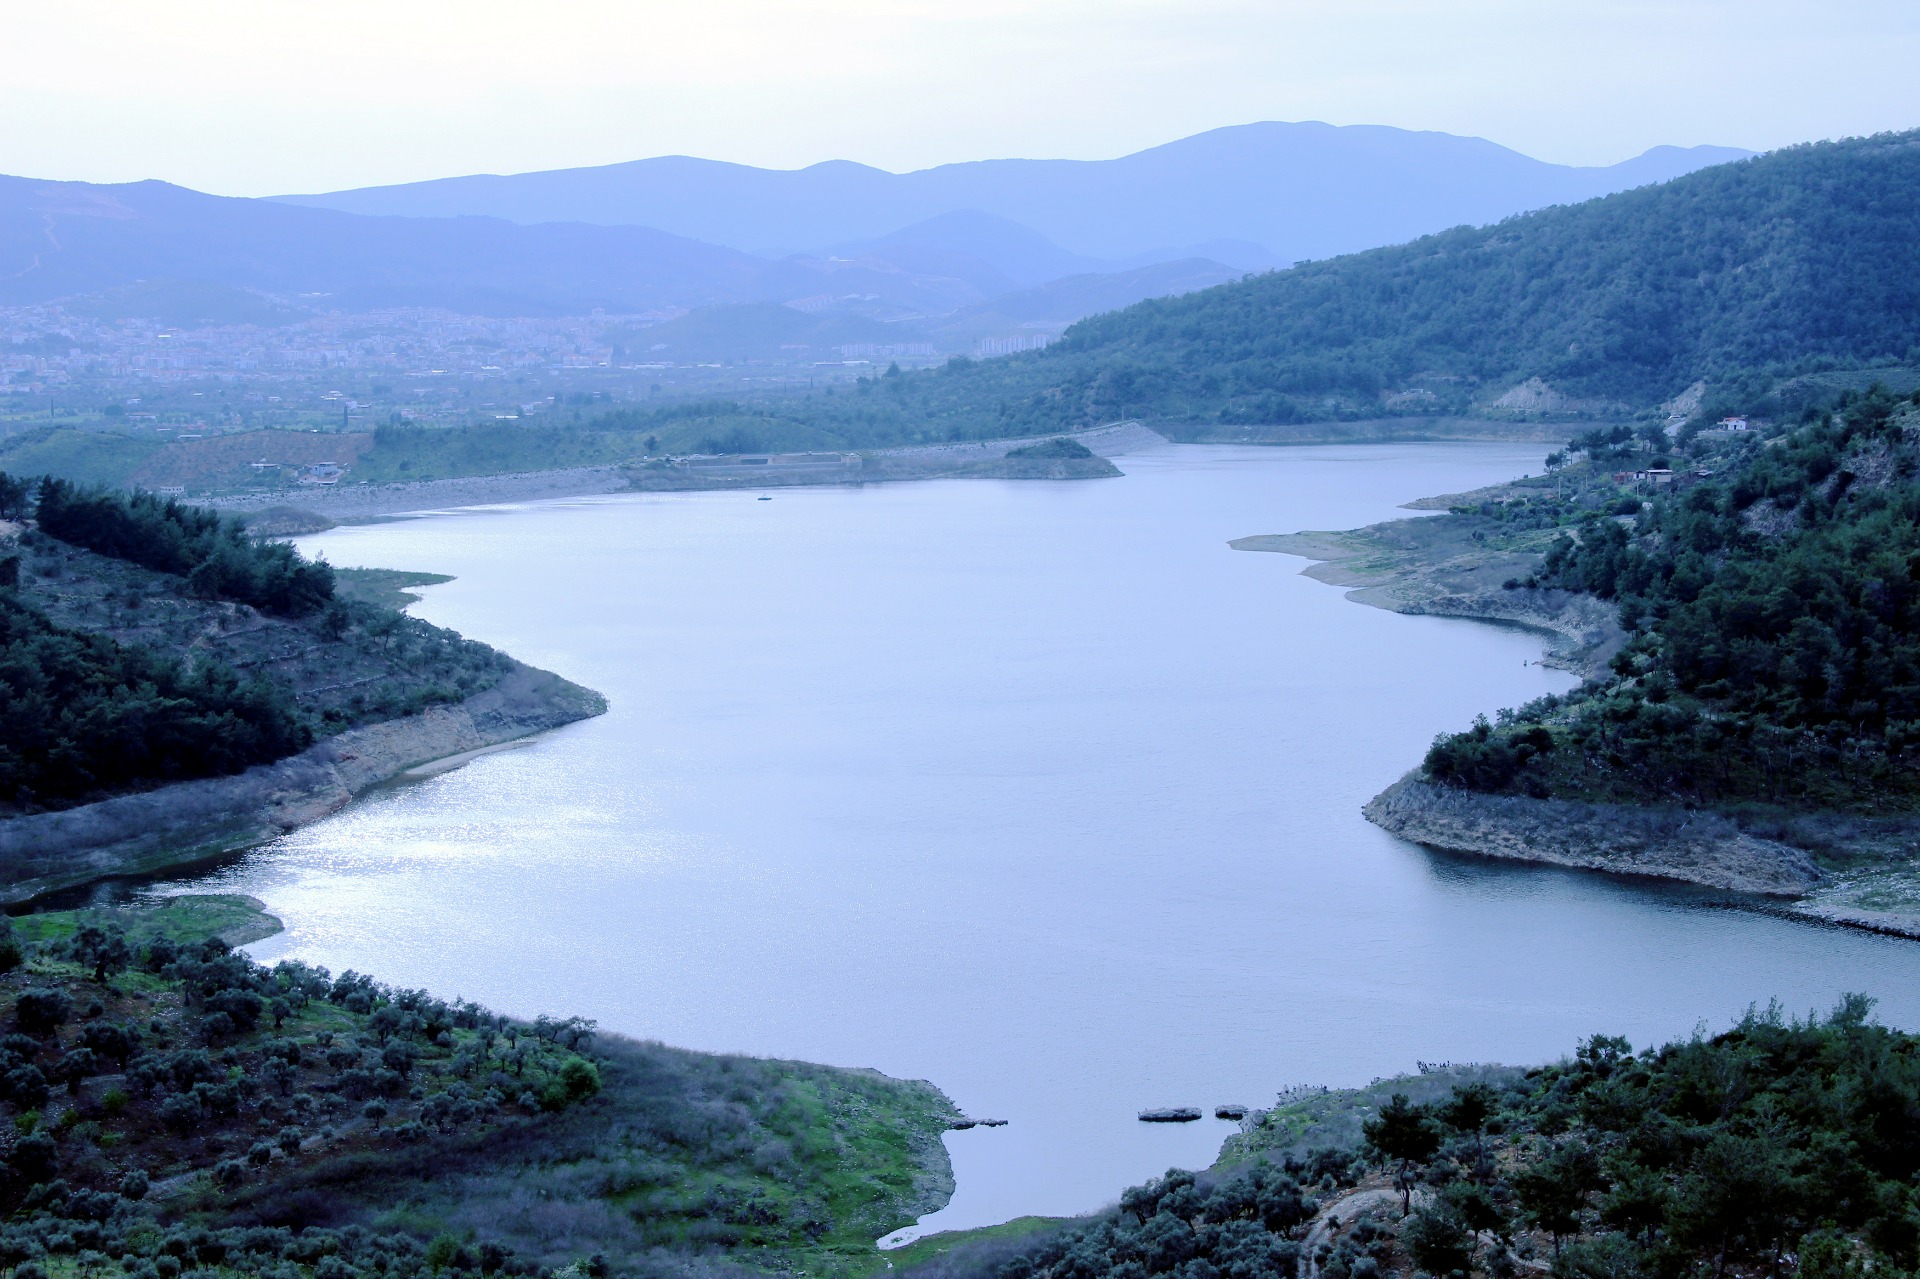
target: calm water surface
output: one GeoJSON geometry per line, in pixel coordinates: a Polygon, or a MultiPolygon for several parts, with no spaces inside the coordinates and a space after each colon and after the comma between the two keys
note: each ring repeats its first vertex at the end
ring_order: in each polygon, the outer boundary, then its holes
{"type": "Polygon", "coordinates": [[[1356,1083],[1427,1060],[1539,1061],[1602,1029],[1646,1043],[1776,997],[1798,1011],[1865,988],[1892,1022],[1920,1025],[1920,946],[1724,909],[1709,895],[1429,855],[1364,823],[1359,805],[1414,763],[1435,732],[1570,682],[1536,664],[1538,641],[1515,631],[1368,609],[1299,574],[1300,559],[1229,551],[1226,540],[1251,533],[1349,527],[1393,516],[1398,503],[1539,469],[1538,449],[1458,444],[1299,449],[1169,448],[1122,458],[1126,479],[1075,483],[945,482],[846,490],[622,496],[455,513],[332,532],[303,542],[336,562],[452,573],[415,611],[606,693],[612,712],[428,780],[388,788],[217,873],[214,883],[262,896],[289,930],[253,948],[474,998],[505,1011],[583,1013],[607,1028],[682,1045],[817,1060],[936,1080],[967,1112],[1012,1123],[948,1136],[960,1189],[930,1229],[1091,1209],[1150,1173],[1209,1160],[1228,1125],[1145,1126],[1132,1118],[1142,1106],[1264,1101],[1294,1082],[1356,1083]]]}

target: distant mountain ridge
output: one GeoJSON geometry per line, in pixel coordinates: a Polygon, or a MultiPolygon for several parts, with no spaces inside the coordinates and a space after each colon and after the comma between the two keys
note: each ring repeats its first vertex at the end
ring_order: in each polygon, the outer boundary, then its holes
{"type": "MultiPolygon", "coordinates": [[[[158,181],[105,185],[0,177],[0,305],[71,299],[82,312],[273,324],[310,310],[430,307],[486,315],[622,314],[782,303],[906,326],[952,350],[1011,329],[1058,329],[1098,310],[1219,283],[1291,260],[1399,242],[1440,227],[1491,222],[1527,208],[1654,181],[1744,153],[1718,148],[1659,148],[1625,164],[1594,170],[1544,164],[1483,140],[1372,127],[1265,124],[1218,130],[1113,161],[992,160],[897,175],[841,161],[786,173],[675,157],[591,170],[467,179],[281,200],[222,198],[158,181]],[[813,246],[777,257],[750,251],[771,245],[813,246]]],[[[737,339],[753,346],[766,325],[756,320],[737,339]]]]}
{"type": "Polygon", "coordinates": [[[1798,413],[1806,398],[1789,383],[1833,371],[1920,367],[1920,129],[1911,132],[1796,146],[1653,186],[1195,291],[1141,302],[1081,320],[1046,350],[1007,359],[961,363],[889,380],[882,393],[785,411],[829,431],[843,419],[870,433],[986,438],[1044,434],[1130,417],[1187,437],[1299,422],[1482,414],[1616,420],[1648,412],[1704,381],[1708,396],[1695,412],[1798,413]]]}
{"type": "Polygon", "coordinates": [[[0,303],[34,303],[124,289],[141,281],[179,280],[299,297],[316,295],[344,310],[397,306],[435,306],[481,314],[583,314],[595,308],[623,311],[805,293],[819,286],[807,271],[648,228],[563,224],[525,226],[491,218],[424,219],[365,216],[201,193],[159,181],[104,185],[0,177],[0,303]]]}
{"type": "Polygon", "coordinates": [[[512,175],[477,175],[321,194],[278,197],[285,203],[371,214],[413,216],[485,215],[528,224],[556,221],[649,226],[745,251],[776,255],[886,237],[910,225],[967,209],[1018,223],[1074,254],[1135,264],[1208,255],[1244,268],[1320,258],[1404,241],[1461,224],[1484,224],[1520,212],[1646,185],[1752,153],[1727,147],[1659,147],[1612,167],[1579,168],[1542,162],[1483,139],[1386,127],[1264,122],[1214,130],[1108,161],[990,159],[897,174],[848,161],[831,161],[788,172],[674,155],[605,166],[512,175]],[[1242,255],[1224,256],[1221,241],[1241,241],[1242,255]],[[1270,255],[1266,261],[1239,260],[1252,250],[1270,255]]]}
{"type": "Polygon", "coordinates": [[[986,264],[999,274],[1002,286],[988,292],[999,293],[1034,286],[1073,275],[1114,270],[1118,263],[1071,253],[1024,225],[990,214],[968,209],[940,214],[873,240],[837,245],[827,252],[851,258],[869,257],[894,262],[908,269],[926,268],[932,274],[940,266],[959,267],[966,260],[986,264]]]}
{"type": "MultiPolygon", "coordinates": [[[[281,323],[310,311],[423,306],[490,315],[631,314],[657,310],[790,302],[893,321],[952,315],[1038,283],[1091,274],[1108,282],[1097,294],[1119,306],[1153,294],[1162,276],[1070,254],[1027,228],[989,215],[960,211],[871,241],[776,261],[646,227],[567,223],[524,225],[490,217],[420,218],[366,215],[209,195],[158,181],[105,185],[0,177],[0,305],[64,301],[82,315],[151,317],[170,323],[281,323]]],[[[1214,284],[1239,272],[1210,262],[1193,278],[1214,284]]],[[[1065,323],[1087,312],[1071,311],[1047,317],[1065,323]]]]}

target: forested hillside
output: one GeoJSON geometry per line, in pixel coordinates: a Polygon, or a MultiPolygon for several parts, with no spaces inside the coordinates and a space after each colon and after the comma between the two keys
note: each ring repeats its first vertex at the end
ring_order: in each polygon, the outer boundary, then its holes
{"type": "Polygon", "coordinates": [[[878,1269],[873,1239],[937,1205],[948,1168],[938,1136],[958,1114],[935,1088],[864,1071],[696,1053],[602,1035],[580,1017],[509,1019],[472,1004],[288,960],[267,968],[227,945],[278,930],[250,898],[184,897],[150,908],[45,913],[0,924],[0,1243],[0,1263],[15,1279],[122,1274],[138,1279],[229,1276],[268,1279],[426,1279],[430,1276],[685,1276],[776,1272],[837,1279],[878,1269]]]}
{"type": "Polygon", "coordinates": [[[185,578],[191,592],[209,598],[230,598],[285,616],[306,616],[319,610],[333,599],[334,573],[328,564],[306,562],[290,545],[253,540],[238,520],[144,492],[121,493],[102,488],[87,489],[48,477],[39,483],[34,512],[39,531],[70,544],[185,578]]]}
{"type": "Polygon", "coordinates": [[[1445,1072],[1283,1103],[1255,1118],[1207,1174],[1177,1173],[1123,1193],[1117,1208],[1033,1240],[962,1248],[908,1275],[932,1279],[1234,1279],[1297,1274],[1328,1279],[1549,1274],[1558,1279],[1666,1279],[1797,1274],[1805,1279],[1850,1279],[1910,1273],[1920,1254],[1913,1180],[1920,1158],[1920,1039],[1873,1023],[1870,1000],[1852,995],[1826,1017],[1791,1021],[1776,1010],[1751,1012],[1729,1030],[1635,1053],[1625,1039],[1596,1034],[1560,1063],[1523,1073],[1479,1070],[1447,1090],[1445,1072]]]}
{"type": "MultiPolygon", "coordinates": [[[[1512,588],[1583,591],[1615,604],[1632,637],[1607,679],[1526,706],[1435,743],[1424,766],[1433,780],[1475,790],[1596,799],[1717,804],[1752,802],[1874,813],[1909,812],[1920,805],[1920,402],[1875,391],[1766,439],[1753,432],[1695,445],[1676,486],[1625,516],[1600,509],[1572,513],[1536,579],[1512,588]]],[[[1620,446],[1597,434],[1580,441],[1598,471],[1618,466],[1620,446]]]]}
{"type": "Polygon", "coordinates": [[[279,543],[257,540],[234,518],[142,493],[78,487],[51,478],[32,484],[0,474],[0,514],[31,523],[0,526],[0,816],[57,808],[182,780],[228,775],[296,753],[321,736],[462,699],[493,685],[514,666],[503,654],[389,608],[335,595],[335,571],[279,543]]]}
{"type": "Polygon", "coordinates": [[[1262,423],[1484,410],[1513,388],[1541,379],[1508,403],[1518,412],[1544,409],[1612,416],[1647,410],[1704,378],[1726,397],[1752,396],[1791,372],[1920,360],[1920,133],[1796,147],[1650,187],[1274,273],[1086,319],[1042,352],[866,383],[856,396],[803,402],[783,411],[850,437],[1035,434],[1129,416],[1189,424],[1262,423]]]}

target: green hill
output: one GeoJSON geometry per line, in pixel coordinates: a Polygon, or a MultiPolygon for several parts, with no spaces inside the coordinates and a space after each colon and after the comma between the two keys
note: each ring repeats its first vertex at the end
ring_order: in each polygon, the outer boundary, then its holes
{"type": "Polygon", "coordinates": [[[1351,1091],[1302,1090],[1253,1115],[1205,1173],[1178,1171],[1123,1192],[1116,1207],[1067,1223],[1031,1222],[1023,1237],[987,1232],[930,1242],[905,1279],[1205,1279],[1300,1275],[1361,1279],[1411,1275],[1623,1279],[1781,1275],[1827,1279],[1910,1273],[1920,1253],[1914,1192],[1920,1088],[1914,1036],[1873,1023],[1870,998],[1846,995],[1828,1016],[1789,1021],[1778,1008],[1751,1011],[1729,1029],[1635,1052],[1625,1038],[1594,1034],[1564,1060],[1529,1071],[1444,1065],[1351,1091]]]}
{"type": "Polygon", "coordinates": [[[862,1070],[693,1052],[602,1034],[581,1017],[509,1019],[472,1004],[288,960],[267,967],[228,947],[279,931],[251,898],[185,896],[155,907],[36,913],[0,926],[0,1262],[15,1279],[123,1274],[140,1279],[429,1279],[434,1276],[675,1276],[781,1274],[856,1279],[885,1265],[871,1241],[941,1203],[952,1182],[940,1135],[959,1115],[935,1087],[862,1070]]]}
{"type": "Polygon", "coordinates": [[[280,543],[254,540],[234,518],[143,493],[81,488],[51,478],[33,486],[0,473],[0,515],[22,522],[0,526],[0,818],[75,805],[183,780],[228,775],[296,753],[320,737],[461,700],[492,686],[516,667],[504,654],[384,606],[335,593],[335,572],[280,543]]]}
{"type": "Polygon", "coordinates": [[[1613,416],[1648,409],[1704,379],[1734,404],[1795,373],[1920,360],[1920,132],[1795,147],[1629,192],[1264,275],[1083,320],[1043,352],[913,374],[864,395],[792,410],[850,436],[880,430],[973,436],[1043,433],[1129,416],[1174,424],[1257,423],[1471,412],[1613,416]]]}
{"type": "Polygon", "coordinates": [[[1120,356],[1159,383],[1148,395],[1171,411],[1319,415],[1328,396],[1366,415],[1393,408],[1393,397],[1423,391],[1442,401],[1469,395],[1478,403],[1534,377],[1569,399],[1643,407],[1678,394],[1695,380],[1816,360],[1899,360],[1920,340],[1920,135],[1797,148],[1698,173],[1674,182],[1333,261],[1090,320],[1070,335],[1060,356],[1120,356]]]}
{"type": "MultiPolygon", "coordinates": [[[[1847,399],[1840,410],[1770,436],[1750,432],[1722,442],[1696,441],[1679,480],[1644,506],[1629,497],[1623,517],[1592,509],[1569,519],[1532,580],[1509,587],[1584,592],[1616,605],[1632,640],[1612,662],[1612,674],[1564,696],[1547,698],[1436,742],[1424,765],[1431,779],[1472,790],[1598,800],[1717,805],[1760,804],[1884,814],[1920,809],[1920,444],[1920,397],[1898,401],[1883,390],[1847,399]]],[[[1596,471],[1619,466],[1603,437],[1582,440],[1596,471]]]]}

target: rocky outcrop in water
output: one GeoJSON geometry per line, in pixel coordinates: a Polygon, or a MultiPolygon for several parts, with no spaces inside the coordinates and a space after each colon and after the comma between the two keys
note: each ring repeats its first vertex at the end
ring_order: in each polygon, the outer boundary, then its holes
{"type": "Polygon", "coordinates": [[[1167,1107],[1139,1111],[1138,1118],[1141,1122],[1156,1123],[1185,1123],[1198,1121],[1202,1116],[1201,1111],[1194,1107],[1167,1107]]]}
{"type": "Polygon", "coordinates": [[[457,704],[358,728],[321,741],[301,754],[233,776],[186,782],[68,809],[0,820],[0,902],[18,902],[104,878],[149,874],[255,845],[332,813],[369,788],[420,765],[488,747],[604,713],[607,704],[600,695],[544,671],[518,664],[497,684],[457,704]]]}

